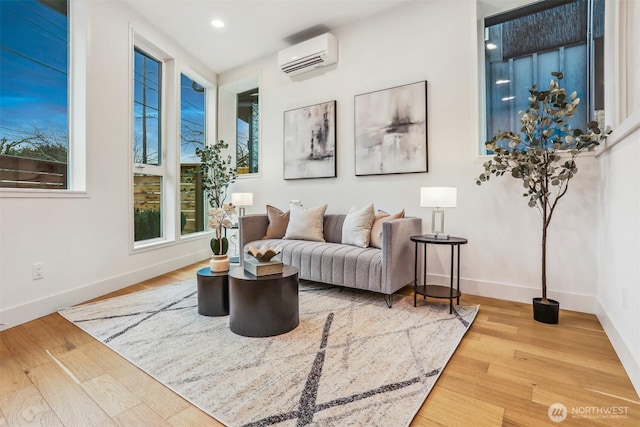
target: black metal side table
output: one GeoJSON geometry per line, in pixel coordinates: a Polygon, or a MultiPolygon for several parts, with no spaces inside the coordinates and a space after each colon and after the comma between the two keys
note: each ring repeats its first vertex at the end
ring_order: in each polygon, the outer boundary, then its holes
{"type": "Polygon", "coordinates": [[[450,314],[452,312],[454,297],[458,306],[460,295],[460,246],[467,243],[467,239],[452,236],[447,239],[437,239],[421,235],[417,235],[410,238],[415,244],[414,267],[414,308],[416,305],[417,294],[423,295],[423,298],[429,297],[449,299],[450,314]],[[443,245],[449,245],[451,250],[450,287],[436,285],[427,285],[427,248],[428,244],[443,245]],[[419,244],[424,245],[423,270],[422,282],[418,284],[418,254],[419,244]],[[456,277],[457,285],[455,291],[453,286],[455,257],[454,248],[457,248],[457,272],[456,277]]]}

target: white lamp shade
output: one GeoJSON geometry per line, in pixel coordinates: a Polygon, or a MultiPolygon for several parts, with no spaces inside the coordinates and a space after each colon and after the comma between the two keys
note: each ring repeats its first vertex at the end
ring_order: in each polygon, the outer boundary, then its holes
{"type": "Polygon", "coordinates": [[[456,207],[457,195],[457,189],[453,187],[421,187],[420,196],[420,206],[423,207],[445,208],[456,207]]]}
{"type": "Polygon", "coordinates": [[[231,203],[236,206],[252,206],[253,204],[253,193],[232,193],[231,196],[231,203]]]}

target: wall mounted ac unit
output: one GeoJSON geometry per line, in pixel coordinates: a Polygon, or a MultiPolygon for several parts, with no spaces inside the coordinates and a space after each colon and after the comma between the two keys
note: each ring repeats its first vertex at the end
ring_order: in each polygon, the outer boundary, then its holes
{"type": "Polygon", "coordinates": [[[280,51],[278,54],[278,64],[282,71],[290,75],[295,75],[311,71],[317,68],[322,67],[336,63],[338,58],[338,45],[336,37],[328,32],[280,51]]]}

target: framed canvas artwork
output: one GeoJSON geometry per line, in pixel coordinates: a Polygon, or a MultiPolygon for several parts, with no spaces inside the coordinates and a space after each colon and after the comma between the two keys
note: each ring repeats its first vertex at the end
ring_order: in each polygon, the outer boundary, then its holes
{"type": "Polygon", "coordinates": [[[294,179],[315,178],[336,177],[336,100],[283,112],[284,114],[284,179],[294,179]]]}
{"type": "Polygon", "coordinates": [[[356,176],[424,172],[428,172],[427,131],[427,81],[414,83],[355,96],[354,108],[355,120],[355,172],[356,176]]]}

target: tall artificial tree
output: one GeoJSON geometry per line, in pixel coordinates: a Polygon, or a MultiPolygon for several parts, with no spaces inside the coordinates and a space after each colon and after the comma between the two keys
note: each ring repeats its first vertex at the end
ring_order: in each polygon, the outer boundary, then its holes
{"type": "Polygon", "coordinates": [[[568,96],[565,89],[560,87],[558,81],[563,78],[562,72],[552,72],[553,77],[547,89],[538,90],[534,84],[529,91],[529,109],[519,112],[521,127],[519,132],[499,131],[485,145],[492,158],[483,164],[484,171],[475,182],[479,185],[489,180],[492,175],[499,177],[506,174],[521,181],[525,190],[523,197],[528,198],[528,205],[533,208],[537,208],[542,218],[541,269],[542,302],[547,304],[547,238],[549,226],[558,203],[567,193],[570,182],[579,171],[575,161],[577,157],[585,152],[592,151],[602,142],[611,131],[602,132],[595,120],[586,124],[587,131],[572,128],[567,122],[576,113],[580,100],[575,91],[568,96]]]}

